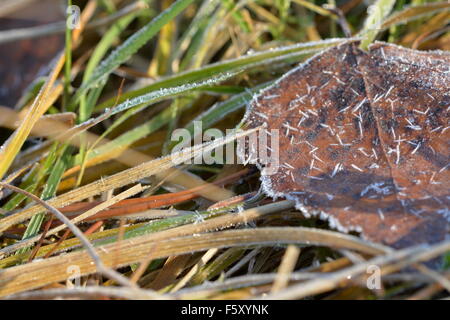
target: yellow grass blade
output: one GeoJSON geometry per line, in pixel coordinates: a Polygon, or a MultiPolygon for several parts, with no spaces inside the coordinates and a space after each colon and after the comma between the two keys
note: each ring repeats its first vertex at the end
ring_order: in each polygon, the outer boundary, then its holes
{"type": "MultiPolygon", "coordinates": [[[[24,143],[30,134],[35,124],[48,109],[54,100],[49,98],[51,90],[65,62],[65,57],[64,53],[61,53],[49,77],[35,99],[27,115],[19,127],[7,141],[0,148],[0,179],[2,179],[9,169],[24,143]]],[[[72,40],[73,38],[74,47],[76,47],[82,30],[94,12],[96,7],[96,2],[91,0],[82,13],[80,21],[80,28],[73,31],[72,40]]]]}
{"type": "Polygon", "coordinates": [[[19,127],[0,149],[0,179],[4,177],[24,143],[30,134],[32,129],[41,116],[45,113],[50,106],[48,97],[49,93],[55,82],[58,75],[64,64],[64,55],[61,54],[54,68],[42,89],[34,101],[27,115],[19,127]]]}

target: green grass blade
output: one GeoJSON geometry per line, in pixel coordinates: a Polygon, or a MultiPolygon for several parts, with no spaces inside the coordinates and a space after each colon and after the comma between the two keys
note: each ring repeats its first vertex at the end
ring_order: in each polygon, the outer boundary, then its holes
{"type": "MultiPolygon", "coordinates": [[[[136,90],[125,93],[120,97],[119,102],[134,98],[143,94],[163,88],[179,86],[185,84],[204,80],[225,72],[234,72],[237,70],[247,70],[258,66],[271,64],[291,58],[303,57],[320,51],[328,47],[347,41],[349,39],[329,39],[322,41],[303,43],[288,46],[284,46],[276,49],[263,51],[241,57],[234,59],[208,65],[199,69],[184,72],[159,80],[152,84],[136,90]]],[[[116,98],[112,98],[99,105],[96,109],[96,111],[111,107],[116,103],[116,98]]]]}
{"type": "MultiPolygon", "coordinates": [[[[84,72],[83,77],[83,85],[87,83],[96,68],[113,44],[116,39],[139,14],[139,12],[133,12],[127,16],[123,17],[110,28],[102,37],[102,38],[94,50],[84,72]]],[[[81,99],[80,107],[79,116],[81,122],[86,121],[90,117],[93,107],[100,94],[101,90],[100,88],[94,88],[95,93],[90,94],[90,99],[85,100],[85,98],[81,99]],[[93,99],[96,97],[97,99],[93,99]]]]}
{"type": "Polygon", "coordinates": [[[359,47],[364,50],[368,49],[369,44],[373,42],[381,29],[384,20],[391,11],[395,3],[395,0],[377,0],[375,4],[374,4],[368,8],[368,16],[365,22],[364,27],[360,34],[363,38],[359,47]]]}
{"type": "MultiPolygon", "coordinates": [[[[136,110],[131,109],[137,107],[138,111],[153,103],[166,99],[175,97],[184,94],[188,94],[194,92],[194,90],[200,90],[204,87],[209,87],[213,84],[218,83],[235,76],[235,73],[227,73],[215,78],[212,78],[206,81],[197,83],[193,83],[172,88],[161,89],[133,99],[124,102],[110,110],[106,110],[104,114],[95,119],[88,120],[95,121],[99,118],[104,117],[109,117],[120,112],[128,110],[127,116],[131,116],[136,110]]],[[[85,159],[90,159],[115,150],[122,150],[138,140],[154,132],[166,124],[170,121],[173,110],[169,109],[165,109],[152,119],[141,125],[125,133],[117,138],[90,152],[85,159]]],[[[81,160],[78,156],[76,163],[79,164],[81,160]]],[[[126,119],[120,118],[118,119],[122,122],[126,119]]]]}
{"type": "Polygon", "coordinates": [[[88,89],[94,86],[104,79],[119,66],[126,61],[159,32],[161,28],[184,10],[188,6],[196,0],[179,0],[137,32],[126,40],[120,47],[113,52],[94,70],[92,75],[88,81],[78,90],[72,102],[74,105],[83,93],[88,89]]]}
{"type": "MultiPolygon", "coordinates": [[[[41,197],[44,201],[45,200],[52,198],[56,193],[57,188],[61,180],[63,174],[69,165],[71,157],[71,148],[66,145],[61,148],[58,153],[63,153],[52,168],[51,172],[45,185],[41,197]]],[[[46,213],[40,213],[32,217],[22,238],[25,239],[34,236],[38,234],[46,213]]],[[[19,253],[23,252],[27,250],[27,248],[22,249],[24,250],[19,250],[19,253]]]]}

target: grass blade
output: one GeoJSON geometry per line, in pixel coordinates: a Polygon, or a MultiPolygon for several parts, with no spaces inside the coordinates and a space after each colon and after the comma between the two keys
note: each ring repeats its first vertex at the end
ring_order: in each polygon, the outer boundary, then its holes
{"type": "Polygon", "coordinates": [[[71,104],[75,104],[83,93],[88,89],[94,86],[116,69],[120,65],[127,60],[160,31],[161,28],[184,10],[189,5],[195,1],[193,0],[179,0],[170,7],[132,36],[125,41],[122,45],[108,56],[94,71],[90,78],[77,92],[71,104]]]}
{"type": "Polygon", "coordinates": [[[372,43],[380,30],[384,19],[391,11],[395,3],[395,0],[377,0],[377,2],[368,8],[368,16],[365,22],[364,27],[360,34],[364,38],[361,42],[360,47],[365,51],[371,42],[372,43]]]}

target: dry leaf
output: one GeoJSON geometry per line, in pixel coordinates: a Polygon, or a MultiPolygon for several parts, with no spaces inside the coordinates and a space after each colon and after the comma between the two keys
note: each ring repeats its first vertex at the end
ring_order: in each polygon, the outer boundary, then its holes
{"type": "Polygon", "coordinates": [[[265,90],[253,99],[246,116],[249,127],[267,126],[267,130],[279,129],[280,167],[276,175],[262,175],[263,186],[268,196],[294,198],[297,207],[310,215],[318,215],[329,220],[331,225],[342,231],[358,230],[367,239],[399,248],[421,243],[433,243],[444,239],[449,230],[449,154],[450,54],[442,52],[420,52],[381,42],[373,43],[367,52],[360,50],[356,42],[348,42],[318,54],[284,76],[271,87],[265,90]]]}

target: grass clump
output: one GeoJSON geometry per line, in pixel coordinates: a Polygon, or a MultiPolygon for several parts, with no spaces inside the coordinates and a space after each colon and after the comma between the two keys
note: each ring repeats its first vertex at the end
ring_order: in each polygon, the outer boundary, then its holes
{"type": "MultiPolygon", "coordinates": [[[[71,0],[66,5],[78,5],[82,13],[79,28],[59,30],[66,38],[65,50],[55,61],[40,90],[24,92],[28,100],[19,111],[2,106],[1,125],[12,130],[10,136],[4,136],[0,153],[0,180],[31,192],[72,219],[96,248],[105,267],[117,269],[121,275],[96,277],[97,271],[80,240],[41,207],[31,202],[25,195],[12,193],[4,187],[1,194],[0,296],[27,294],[51,296],[46,286],[62,287],[53,294],[69,296],[65,289],[66,267],[76,264],[83,272],[82,283],[95,281],[97,295],[123,298],[250,299],[266,293],[283,298],[331,298],[386,299],[443,297],[449,276],[445,272],[430,278],[425,268],[418,273],[398,273],[394,265],[399,261],[417,262],[428,253],[416,248],[398,251],[333,231],[322,220],[306,218],[287,200],[273,202],[259,194],[259,172],[250,166],[183,163],[200,152],[193,146],[189,155],[175,154],[176,166],[169,156],[175,144],[171,139],[172,133],[181,127],[194,134],[194,121],[201,121],[203,130],[214,127],[224,131],[239,127],[247,105],[253,95],[303,60],[322,50],[345,41],[334,6],[343,13],[353,36],[361,38],[361,48],[378,39],[417,49],[449,49],[449,2],[378,0],[368,9],[365,1],[238,0],[88,1],[71,0]],[[375,262],[388,270],[382,289],[372,291],[361,285],[368,265],[375,262]],[[43,137],[31,147],[27,143],[33,136],[43,137]],[[29,263],[40,258],[40,269],[29,263]],[[325,286],[324,274],[330,275],[325,286]]],[[[432,247],[436,255],[446,252],[446,247],[442,244],[432,247]]],[[[93,296],[80,290],[77,297],[93,296]]]]}

